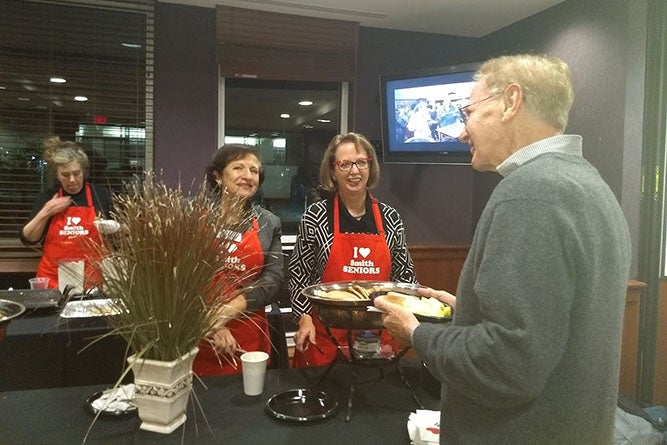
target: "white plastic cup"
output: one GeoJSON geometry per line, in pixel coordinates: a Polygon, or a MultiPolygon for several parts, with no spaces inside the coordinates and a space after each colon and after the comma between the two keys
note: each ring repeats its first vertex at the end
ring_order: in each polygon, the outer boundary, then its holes
{"type": "Polygon", "coordinates": [[[82,259],[64,259],[58,261],[58,286],[60,291],[64,293],[65,288],[69,285],[73,287],[72,291],[69,293],[72,295],[83,294],[84,286],[84,271],[85,261],[82,259]]]}
{"type": "Polygon", "coordinates": [[[266,370],[269,356],[267,353],[260,351],[254,351],[252,352],[247,352],[241,355],[244,390],[245,394],[249,396],[256,396],[262,394],[263,390],[266,370]]]}
{"type": "Polygon", "coordinates": [[[36,277],[34,278],[30,278],[29,281],[30,285],[30,289],[48,289],[48,285],[50,280],[48,277],[36,277]]]}

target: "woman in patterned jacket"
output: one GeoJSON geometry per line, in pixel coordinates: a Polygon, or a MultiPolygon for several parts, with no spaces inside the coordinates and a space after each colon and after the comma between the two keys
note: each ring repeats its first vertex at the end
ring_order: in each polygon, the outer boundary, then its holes
{"type": "MultiPolygon", "coordinates": [[[[292,365],[296,367],[325,365],[336,358],[336,347],[313,311],[311,304],[307,298],[300,293],[302,289],[312,284],[338,281],[361,280],[379,281],[416,282],[412,261],[407,246],[402,219],[395,209],[373,197],[368,190],[378,185],[380,175],[375,150],[366,138],[359,134],[349,133],[333,137],[326,150],[320,168],[320,182],[323,189],[332,193],[332,197],[312,204],[305,212],[299,226],[295,248],[289,262],[289,288],[293,313],[298,322],[298,330],[295,336],[296,349],[292,365]]],[[[330,329],[340,345],[347,345],[347,331],[342,329],[330,329]]],[[[391,338],[385,336],[382,340],[383,344],[393,343],[391,338]]]]}

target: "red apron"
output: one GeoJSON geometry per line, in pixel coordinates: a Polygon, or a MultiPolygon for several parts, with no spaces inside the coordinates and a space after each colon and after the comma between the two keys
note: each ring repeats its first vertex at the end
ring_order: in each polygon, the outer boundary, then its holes
{"type": "MultiPolygon", "coordinates": [[[[86,244],[84,240],[87,237],[97,242],[101,242],[100,236],[93,223],[96,217],[96,211],[93,204],[90,186],[85,184],[87,206],[71,206],[52,217],[43,246],[43,254],[37,270],[36,277],[49,277],[49,288],[58,288],[58,260],[65,259],[85,259],[84,280],[84,289],[101,284],[99,275],[89,260],[97,257],[86,244]]],[[[59,197],[63,196],[62,188],[59,188],[59,197]]]]}
{"type": "MultiPolygon", "coordinates": [[[[339,198],[337,193],[334,197],[333,240],[329,257],[321,281],[323,283],[338,281],[365,280],[376,281],[388,281],[391,274],[391,256],[387,245],[378,203],[371,195],[373,214],[378,234],[352,233],[341,233],[339,226],[339,198]],[[369,269],[378,272],[364,274],[347,272],[346,267],[352,262],[364,260],[369,269]]],[[[313,322],[316,329],[316,342],[322,352],[310,345],[304,352],[295,351],[292,363],[293,367],[319,366],[328,364],[334,360],[337,348],[329,336],[314,310],[312,316],[313,322]]],[[[348,329],[329,328],[331,333],[341,346],[348,346],[348,329]]],[[[395,341],[383,330],[381,340],[383,345],[395,341]]]]}
{"type": "MultiPolygon", "coordinates": [[[[264,264],[264,255],[258,235],[259,229],[258,222],[255,217],[252,222],[252,228],[242,234],[238,234],[230,248],[231,252],[226,259],[227,265],[225,273],[240,277],[237,283],[239,287],[257,280],[264,264]]],[[[270,355],[271,347],[269,336],[269,328],[264,307],[255,311],[243,313],[243,315],[228,322],[227,326],[238,343],[240,348],[246,351],[264,351],[270,355]]],[[[195,358],[193,369],[196,374],[201,376],[240,373],[242,369],[240,360],[237,356],[232,358],[216,352],[206,340],[202,340],[199,344],[199,352],[195,358]]]]}

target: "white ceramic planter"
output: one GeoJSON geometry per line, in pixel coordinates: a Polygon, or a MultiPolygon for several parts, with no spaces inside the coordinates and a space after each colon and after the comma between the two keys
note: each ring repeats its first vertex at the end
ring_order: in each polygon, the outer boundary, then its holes
{"type": "Polygon", "coordinates": [[[139,417],[142,421],[140,428],[145,430],[167,434],[172,432],[185,422],[187,405],[192,386],[192,364],[199,348],[195,348],[177,360],[168,362],[146,359],[137,359],[134,354],[127,359],[134,373],[135,397],[139,417]]]}

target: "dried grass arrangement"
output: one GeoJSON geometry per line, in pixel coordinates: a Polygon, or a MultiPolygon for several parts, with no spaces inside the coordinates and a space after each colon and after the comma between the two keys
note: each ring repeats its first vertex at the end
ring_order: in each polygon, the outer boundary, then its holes
{"type": "Polygon", "coordinates": [[[217,326],[219,313],[224,305],[236,296],[231,278],[215,278],[225,267],[229,241],[216,236],[224,230],[239,231],[249,217],[240,201],[225,213],[215,209],[214,200],[219,198],[209,196],[203,184],[196,195],[186,198],[180,188],[170,188],[152,174],[147,174],[140,183],[129,186],[126,193],[114,197],[114,218],[122,227],[121,232],[92,247],[103,254],[104,259],[98,263],[103,279],[104,293],[114,301],[119,313],[108,318],[114,334],[122,336],[127,342],[130,349],[140,358],[168,361],[174,360],[189,352],[217,326]]]}

